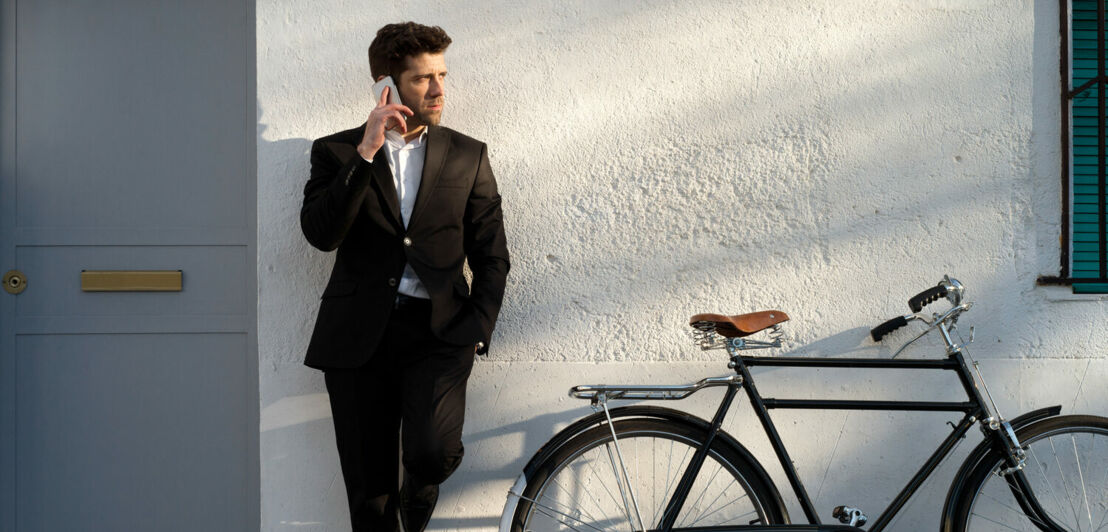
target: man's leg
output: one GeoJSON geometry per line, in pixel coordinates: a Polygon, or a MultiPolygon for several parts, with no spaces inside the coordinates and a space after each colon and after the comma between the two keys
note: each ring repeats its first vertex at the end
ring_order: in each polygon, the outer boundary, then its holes
{"type": "Polygon", "coordinates": [[[400,418],[397,378],[389,364],[382,364],[382,357],[375,356],[369,364],[360,368],[325,371],[325,379],[330,399],[343,478],[346,487],[353,532],[395,532],[398,528],[396,510],[398,502],[397,481],[399,468],[398,459],[398,437],[400,418]]]}
{"type": "Polygon", "coordinates": [[[438,485],[451,475],[461,463],[464,450],[461,440],[465,408],[466,385],[474,360],[473,347],[448,345],[428,336],[422,342],[423,352],[413,356],[403,369],[402,435],[404,474],[404,485],[401,491],[401,515],[406,532],[421,532],[430,519],[438,495],[438,485]]]}

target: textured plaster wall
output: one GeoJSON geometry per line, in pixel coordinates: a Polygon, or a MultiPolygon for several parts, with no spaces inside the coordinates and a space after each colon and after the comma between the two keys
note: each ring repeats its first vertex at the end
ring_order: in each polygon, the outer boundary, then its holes
{"type": "MultiPolygon", "coordinates": [[[[432,529],[490,529],[496,526],[506,490],[530,455],[558,428],[589,410],[564,394],[569,385],[590,382],[680,383],[726,373],[724,353],[698,351],[688,339],[685,322],[696,311],[736,313],[775,308],[789,313],[787,352],[794,355],[886,357],[913,333],[901,331],[881,345],[868,340],[868,328],[906,310],[906,298],[949,273],[963,281],[976,305],[962,323],[977,326],[974,350],[1005,413],[1051,404],[1106,413],[1106,304],[1095,298],[1073,298],[1065,289],[1036,287],[1036,276],[1058,273],[1060,198],[1057,1],[1053,0],[848,0],[695,2],[603,1],[382,2],[261,0],[257,5],[258,72],[259,326],[263,530],[349,530],[322,375],[300,365],[332,257],[308,247],[299,232],[298,212],[311,139],[362,123],[371,106],[365,49],[380,25],[408,19],[440,25],[454,37],[444,124],[487,142],[504,201],[513,268],[490,357],[479,361],[470,384],[465,463],[446,485],[432,529]]],[[[774,415],[822,515],[838,504],[859,504],[874,518],[945,433],[947,417],[924,414],[782,412],[774,415]]],[[[949,374],[806,371],[756,371],[763,394],[789,396],[948,398],[960,392],[949,374]]],[[[932,529],[955,463],[946,465],[894,529],[932,529]]],[[[725,425],[767,463],[782,491],[788,487],[745,404],[725,425]]],[[[686,406],[707,416],[719,395],[705,392],[686,406]]],[[[932,341],[910,351],[913,356],[941,357],[932,341]]]]}

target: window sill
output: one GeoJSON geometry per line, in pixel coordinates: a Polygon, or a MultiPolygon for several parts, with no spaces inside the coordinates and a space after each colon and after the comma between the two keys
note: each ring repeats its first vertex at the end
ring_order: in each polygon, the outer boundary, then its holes
{"type": "Polygon", "coordinates": [[[1039,285],[1035,288],[1042,291],[1048,301],[1055,302],[1078,302],[1082,301],[1097,302],[1108,301],[1108,294],[1074,294],[1071,286],[1057,286],[1039,285]]]}

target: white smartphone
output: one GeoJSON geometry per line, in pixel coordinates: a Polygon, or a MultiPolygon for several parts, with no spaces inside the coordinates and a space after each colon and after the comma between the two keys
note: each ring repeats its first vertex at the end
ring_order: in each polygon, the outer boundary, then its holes
{"type": "MultiPolygon", "coordinates": [[[[372,86],[374,97],[373,105],[377,105],[380,99],[385,87],[389,87],[389,95],[388,99],[390,104],[402,104],[398,91],[391,76],[386,76],[372,86]]],[[[397,132],[399,124],[395,124],[395,119],[391,119],[386,122],[386,135],[394,134],[399,135],[397,132]]],[[[401,113],[405,120],[407,123],[407,117],[401,113]]]]}
{"type": "Polygon", "coordinates": [[[387,76],[376,83],[372,86],[374,97],[374,105],[380,101],[381,95],[385,87],[389,87],[389,103],[396,104],[402,104],[395,84],[391,76],[387,76]]]}

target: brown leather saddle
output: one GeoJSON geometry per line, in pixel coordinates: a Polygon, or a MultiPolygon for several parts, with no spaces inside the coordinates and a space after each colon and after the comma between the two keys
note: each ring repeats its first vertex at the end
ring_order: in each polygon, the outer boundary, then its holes
{"type": "Polygon", "coordinates": [[[698,314],[691,317],[689,321],[690,325],[700,329],[702,325],[714,325],[715,332],[725,337],[732,338],[748,336],[788,320],[788,316],[783,312],[775,310],[770,310],[745,314],[729,316],[708,313],[698,314]]]}

